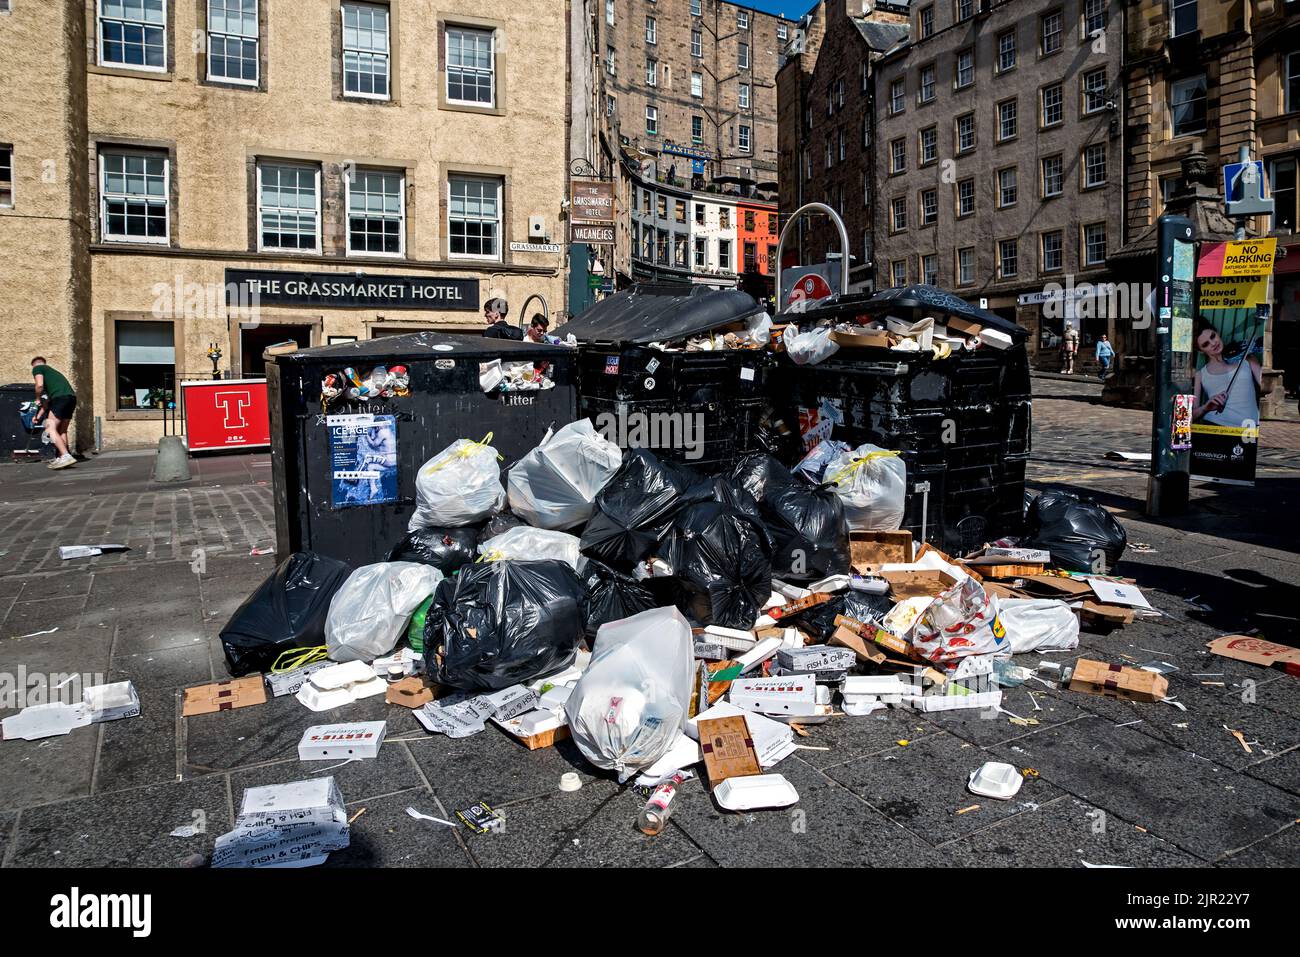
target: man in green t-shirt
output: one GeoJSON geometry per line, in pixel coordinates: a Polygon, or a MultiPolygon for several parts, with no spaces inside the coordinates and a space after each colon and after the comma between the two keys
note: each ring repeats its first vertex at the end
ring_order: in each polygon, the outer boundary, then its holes
{"type": "Polygon", "coordinates": [[[66,377],[47,364],[44,357],[38,356],[31,360],[36,396],[41,407],[35,422],[45,421],[45,429],[50,441],[59,453],[58,457],[47,466],[52,469],[60,469],[76,464],[76,458],[70,453],[67,437],[68,426],[76,406],[76,396],[66,377]]]}

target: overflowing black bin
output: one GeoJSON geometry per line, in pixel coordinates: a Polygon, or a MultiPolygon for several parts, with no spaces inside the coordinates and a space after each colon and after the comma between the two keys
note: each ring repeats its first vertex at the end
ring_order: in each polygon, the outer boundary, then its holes
{"type": "Polygon", "coordinates": [[[304,549],[342,559],[355,566],[383,560],[404,535],[415,504],[415,478],[420,465],[458,439],[481,440],[489,431],[503,471],[541,442],[548,428],[562,426],[576,419],[577,353],[568,347],[424,332],[302,350],[268,358],[267,371],[271,426],[278,558],[304,549]],[[380,504],[337,504],[334,493],[330,431],[325,416],[364,413],[392,415],[396,418],[397,500],[380,504]],[[326,376],[352,367],[361,377],[377,366],[405,365],[409,371],[409,395],[363,400],[339,399],[322,406],[322,383],[326,376]],[[554,388],[521,391],[484,393],[480,383],[481,365],[499,359],[504,363],[545,363],[554,388]]]}
{"type": "MultiPolygon", "coordinates": [[[[820,364],[800,366],[783,356],[773,389],[787,404],[779,410],[788,421],[798,421],[800,409],[818,409],[824,400],[831,400],[843,417],[830,436],[853,447],[868,443],[900,453],[907,469],[907,492],[903,525],[917,541],[927,541],[952,554],[963,554],[992,539],[1021,531],[1026,462],[1030,452],[1031,392],[1025,330],[995,315],[951,298],[982,326],[1011,336],[1012,345],[1004,350],[988,346],[939,358],[931,351],[908,352],[883,348],[842,348],[820,364]]],[[[945,303],[916,298],[848,296],[832,298],[805,312],[778,317],[778,322],[854,321],[886,314],[909,320],[932,316],[942,324],[945,303]]]]}
{"type": "Polygon", "coordinates": [[[34,398],[33,386],[30,382],[0,385],[0,456],[7,460],[16,452],[35,451],[43,458],[52,459],[57,453],[52,444],[43,444],[40,437],[41,425],[30,430],[25,427],[20,412],[22,404],[34,398]]]}
{"type": "Polygon", "coordinates": [[[651,447],[657,455],[707,472],[725,470],[746,454],[763,448],[776,361],[765,349],[669,350],[653,347],[651,343],[679,343],[691,337],[730,326],[739,327],[764,313],[763,307],[747,293],[688,284],[640,284],[600,302],[565,325],[561,331],[579,339],[578,410],[623,447],[651,447]],[[681,434],[680,421],[667,416],[690,416],[691,426],[702,426],[702,434],[681,434]]]}

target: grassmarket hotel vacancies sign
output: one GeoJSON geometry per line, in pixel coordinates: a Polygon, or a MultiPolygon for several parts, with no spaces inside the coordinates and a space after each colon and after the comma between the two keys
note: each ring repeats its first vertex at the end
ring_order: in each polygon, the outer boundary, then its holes
{"type": "Polygon", "coordinates": [[[309,307],[412,309],[458,311],[477,311],[479,307],[479,280],[474,278],[456,278],[333,272],[298,272],[271,270],[247,270],[227,269],[225,274],[228,304],[273,306],[278,305],[309,307]]]}

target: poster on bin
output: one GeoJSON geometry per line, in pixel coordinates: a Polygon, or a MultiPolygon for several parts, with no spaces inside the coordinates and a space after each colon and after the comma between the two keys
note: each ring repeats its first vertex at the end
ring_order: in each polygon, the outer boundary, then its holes
{"type": "Polygon", "coordinates": [[[1260,397],[1264,337],[1269,311],[1267,295],[1260,296],[1257,282],[1246,282],[1213,274],[1215,262],[1203,254],[1199,266],[1198,310],[1192,334],[1193,405],[1192,409],[1190,473],[1193,479],[1227,484],[1254,485],[1259,437],[1260,397]]]}
{"type": "Polygon", "coordinates": [[[396,503],[398,495],[396,417],[392,415],[346,414],[326,416],[326,425],[329,430],[332,506],[338,508],[396,503]]]}

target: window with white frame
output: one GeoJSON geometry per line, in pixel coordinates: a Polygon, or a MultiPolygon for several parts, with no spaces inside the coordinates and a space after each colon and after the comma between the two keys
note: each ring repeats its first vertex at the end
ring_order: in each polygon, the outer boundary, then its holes
{"type": "Polygon", "coordinates": [[[615,0],[605,0],[605,14],[607,26],[615,26],[615,0]]]}
{"type": "Polygon", "coordinates": [[[365,3],[345,2],[341,6],[343,33],[343,95],[380,99],[389,99],[390,48],[389,43],[389,7],[365,3]]]}
{"type": "Polygon", "coordinates": [[[1043,199],[1063,195],[1064,174],[1063,157],[1059,155],[1044,157],[1040,160],[1041,178],[1041,192],[1043,199]]]}
{"type": "Polygon", "coordinates": [[[973,247],[966,247],[957,250],[957,277],[959,285],[970,285],[974,283],[975,251],[973,247]]]}
{"type": "Polygon", "coordinates": [[[345,178],[345,185],[348,215],[347,250],[349,254],[401,256],[404,251],[404,176],[400,171],[372,169],[355,169],[345,178]]]}
{"type": "Polygon", "coordinates": [[[691,36],[691,56],[695,58],[702,58],[702,33],[698,30],[693,30],[691,36]]]}
{"type": "Polygon", "coordinates": [[[997,47],[998,51],[997,64],[998,72],[1005,72],[1015,68],[1017,52],[1016,45],[1016,38],[1014,30],[1008,30],[999,35],[997,39],[997,47]]]}
{"type": "Polygon", "coordinates": [[[843,79],[841,78],[836,80],[835,89],[835,93],[837,105],[837,109],[843,109],[845,102],[845,88],[843,79]]]}
{"type": "Polygon", "coordinates": [[[964,217],[974,213],[976,201],[975,192],[975,179],[966,179],[958,182],[957,187],[957,216],[964,217]]]}
{"type": "Polygon", "coordinates": [[[446,30],[447,100],[452,103],[491,107],[495,105],[495,34],[493,30],[448,26],[446,30]]]}
{"type": "Polygon", "coordinates": [[[891,207],[891,220],[890,224],[891,230],[895,232],[907,229],[907,205],[905,197],[899,197],[892,200],[891,207]]]}
{"type": "Polygon", "coordinates": [[[315,252],[320,250],[320,170],[318,166],[265,160],[257,165],[259,250],[268,251],[282,250],[315,252]]]}
{"type": "Polygon", "coordinates": [[[833,147],[831,139],[829,135],[826,136],[824,147],[824,168],[828,169],[832,168],[834,160],[833,147]]]}
{"type": "Polygon", "coordinates": [[[738,69],[747,70],[750,68],[750,51],[748,43],[741,42],[738,46],[738,69]]]}
{"type": "Polygon", "coordinates": [[[703,143],[703,117],[698,115],[691,116],[691,125],[692,139],[693,143],[697,145],[703,143]]]}
{"type": "Polygon", "coordinates": [[[905,78],[899,78],[891,82],[890,87],[890,113],[895,115],[903,112],[905,108],[905,78]]]}
{"type": "Polygon", "coordinates": [[[932,163],[939,158],[939,126],[928,126],[917,134],[917,141],[919,161],[923,164],[932,163]]]}
{"type": "Polygon", "coordinates": [[[938,198],[936,189],[931,188],[920,191],[920,202],[921,226],[931,225],[937,222],[938,216],[938,198]]]}
{"type": "Polygon", "coordinates": [[[844,133],[844,129],[840,128],[837,132],[838,152],[838,162],[844,162],[846,158],[846,146],[844,133]]]}
{"type": "Polygon", "coordinates": [[[1083,229],[1083,262],[1084,266],[1099,265],[1104,265],[1107,253],[1106,227],[1104,222],[1085,225],[1083,229]]]}
{"type": "Polygon", "coordinates": [[[906,167],[906,139],[901,137],[890,141],[890,173],[895,174],[904,172],[906,167]]]}
{"type": "Polygon", "coordinates": [[[922,256],[922,282],[929,285],[938,285],[938,257],[934,254],[930,254],[922,256]]]}
{"type": "Polygon", "coordinates": [[[1017,105],[1017,100],[1009,100],[998,104],[997,108],[998,114],[998,140],[1002,141],[1015,138],[1018,132],[1017,105]]]}
{"type": "Polygon", "coordinates": [[[737,10],[737,29],[742,30],[749,30],[749,16],[747,12],[743,10],[737,10]]]}
{"type": "Polygon", "coordinates": [[[0,146],[0,208],[13,208],[14,205],[13,147],[6,144],[0,146]]]}
{"type": "Polygon", "coordinates": [[[1040,54],[1046,56],[1057,52],[1062,48],[1063,38],[1063,16],[1061,11],[1057,10],[1044,14],[1040,19],[1040,54]]]}
{"type": "Polygon", "coordinates": [[[891,286],[896,288],[907,285],[907,260],[896,260],[891,262],[891,286]]]}
{"type": "Polygon", "coordinates": [[[1107,0],[1084,0],[1083,9],[1084,36],[1090,36],[1099,31],[1104,31],[1107,24],[1107,0]]]}
{"type": "Polygon", "coordinates": [[[1084,148],[1084,187],[1088,188],[1105,185],[1107,179],[1106,148],[1105,144],[1092,144],[1084,148]]]}
{"type": "Polygon", "coordinates": [[[750,109],[750,84],[746,83],[739,83],[738,103],[739,109],[750,109]]]}
{"type": "Polygon", "coordinates": [[[1040,247],[1040,267],[1042,272],[1051,272],[1060,271],[1063,267],[1063,235],[1060,230],[1044,232],[1041,236],[1040,247]]]}
{"type": "Polygon", "coordinates": [[[258,81],[259,55],[258,0],[208,0],[207,19],[207,78],[211,81],[256,85],[258,81]]]}
{"type": "Polygon", "coordinates": [[[616,113],[616,98],[612,95],[606,95],[606,109],[607,115],[612,116],[616,113]]]}
{"type": "Polygon", "coordinates": [[[690,5],[690,16],[702,16],[701,4],[701,0],[691,0],[690,5]]]}
{"type": "Polygon", "coordinates": [[[113,387],[116,400],[112,407],[120,411],[161,408],[166,398],[175,398],[176,361],[175,350],[175,324],[170,321],[115,320],[113,324],[115,363],[113,387]]]}
{"type": "Polygon", "coordinates": [[[918,98],[921,103],[927,103],[934,100],[936,96],[936,66],[931,64],[921,68],[919,85],[918,98]]]}
{"type": "Polygon", "coordinates": [[[955,19],[960,22],[967,20],[974,16],[974,12],[975,0],[955,0],[955,19]]]}
{"type": "Polygon", "coordinates": [[[1171,83],[1170,102],[1172,121],[1172,132],[1174,136],[1203,132],[1207,127],[1206,95],[1207,91],[1206,76],[1203,74],[1171,83]]]}
{"type": "Polygon", "coordinates": [[[1058,83],[1042,88],[1041,93],[1041,110],[1040,123],[1044,128],[1058,125],[1063,122],[1063,86],[1058,83]]]}
{"type": "Polygon", "coordinates": [[[1000,240],[998,246],[999,259],[998,266],[998,274],[1001,279],[1012,278],[1018,274],[1018,244],[1016,239],[1000,240]]]}
{"type": "Polygon", "coordinates": [[[969,86],[974,82],[975,62],[975,52],[973,47],[958,51],[956,55],[954,75],[955,87],[959,89],[969,86]]]}
{"type": "Polygon", "coordinates": [[[1106,93],[1107,81],[1106,70],[1102,68],[1085,72],[1082,79],[1083,103],[1083,111],[1085,115],[1099,112],[1105,108],[1107,100],[1106,93]]]}
{"type": "Polygon", "coordinates": [[[499,258],[502,215],[502,181],[498,178],[453,175],[449,178],[448,233],[448,252],[451,257],[499,258]]]}
{"type": "Polygon", "coordinates": [[[1170,6],[1170,26],[1171,36],[1176,37],[1195,32],[1198,26],[1197,15],[1197,0],[1169,0],[1170,6]]]}
{"type": "Polygon", "coordinates": [[[694,256],[694,268],[697,270],[703,270],[707,264],[707,240],[702,237],[697,237],[693,239],[694,256]]]}
{"type": "Polygon", "coordinates": [[[955,122],[956,141],[957,153],[963,153],[975,148],[976,140],[975,118],[973,114],[966,114],[957,118],[955,122]]]}
{"type": "Polygon", "coordinates": [[[657,39],[656,18],[648,15],[645,19],[645,41],[649,44],[657,44],[657,39]]]}
{"type": "Polygon", "coordinates": [[[658,65],[656,60],[652,58],[647,58],[645,62],[646,84],[649,86],[657,86],[658,65]]]}
{"type": "Polygon", "coordinates": [[[694,71],[691,75],[691,95],[698,98],[702,97],[702,74],[694,71]]]}
{"type": "Polygon", "coordinates": [[[788,38],[788,28],[785,22],[779,22],[776,27],[776,36],[778,41],[786,41],[788,38]]]}
{"type": "Polygon", "coordinates": [[[166,154],[156,152],[107,150],[99,153],[100,181],[101,236],[104,241],[164,244],[169,242],[169,160],[166,154]]]}
{"type": "Polygon", "coordinates": [[[99,60],[100,65],[156,71],[166,71],[167,22],[166,0],[98,0],[97,17],[99,60]]]}
{"type": "Polygon", "coordinates": [[[615,71],[616,53],[615,48],[611,46],[607,46],[605,60],[606,70],[609,75],[615,75],[615,71]]]}
{"type": "Polygon", "coordinates": [[[933,35],[935,26],[934,11],[933,5],[921,8],[919,16],[920,30],[921,39],[927,38],[933,35]]]}
{"type": "Polygon", "coordinates": [[[1016,205],[1018,198],[1018,192],[1017,171],[1015,166],[997,171],[998,183],[998,208],[1004,208],[1016,205]]]}
{"type": "Polygon", "coordinates": [[[721,271],[731,271],[731,241],[726,239],[718,239],[718,266],[721,271]]]}
{"type": "Polygon", "coordinates": [[[656,106],[647,105],[645,113],[645,121],[646,133],[650,135],[657,134],[657,122],[658,112],[656,106]]]}
{"type": "Polygon", "coordinates": [[[1285,56],[1284,110],[1289,113],[1300,111],[1300,52],[1292,52],[1285,56]]]}

